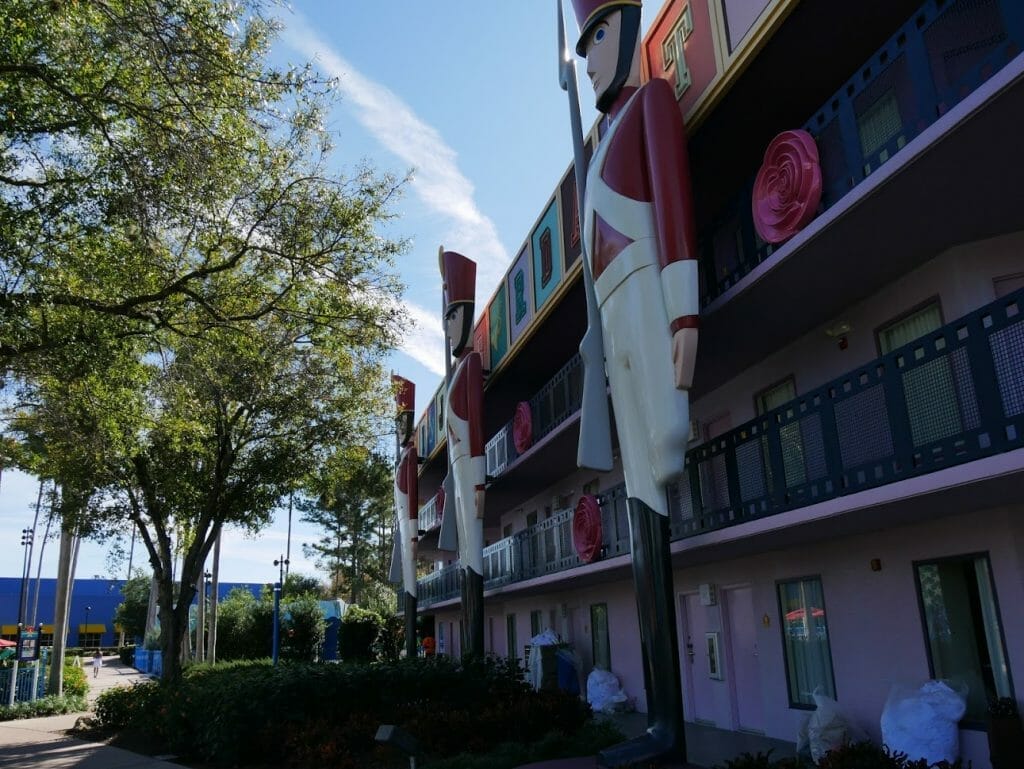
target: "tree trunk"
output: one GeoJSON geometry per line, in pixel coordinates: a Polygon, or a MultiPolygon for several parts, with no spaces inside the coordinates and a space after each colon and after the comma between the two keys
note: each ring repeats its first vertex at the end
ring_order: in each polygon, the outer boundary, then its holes
{"type": "Polygon", "coordinates": [[[70,594],[70,577],[74,534],[62,526],[58,565],[57,594],[55,602],[53,622],[54,629],[52,654],[48,690],[51,693],[59,695],[63,693],[63,668],[68,626],[68,602],[70,594]]]}
{"type": "Polygon", "coordinates": [[[211,588],[210,626],[209,637],[208,661],[213,665],[216,661],[217,627],[219,599],[219,569],[221,536],[218,532],[214,547],[211,588]]]}

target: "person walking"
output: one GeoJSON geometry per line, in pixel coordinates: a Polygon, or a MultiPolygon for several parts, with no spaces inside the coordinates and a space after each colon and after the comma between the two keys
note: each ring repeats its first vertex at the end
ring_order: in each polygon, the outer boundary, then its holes
{"type": "Polygon", "coordinates": [[[102,656],[100,650],[96,650],[94,654],[92,659],[93,675],[94,679],[98,677],[99,671],[103,664],[102,656]]]}

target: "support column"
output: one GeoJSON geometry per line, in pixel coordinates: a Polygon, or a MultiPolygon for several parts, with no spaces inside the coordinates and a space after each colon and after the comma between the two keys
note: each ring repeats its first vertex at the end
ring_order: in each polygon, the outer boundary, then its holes
{"type": "Polygon", "coordinates": [[[598,756],[598,765],[602,767],[619,767],[641,762],[685,762],[686,753],[674,591],[669,546],[669,522],[667,517],[659,515],[637,499],[630,498],[627,502],[632,554],[632,566],[637,605],[648,713],[648,728],[646,734],[602,751],[598,756]]]}
{"type": "Polygon", "coordinates": [[[463,658],[473,657],[481,660],[485,654],[484,645],[484,620],[483,577],[468,567],[462,570],[462,578],[461,595],[463,622],[462,627],[462,654],[463,658]]]}

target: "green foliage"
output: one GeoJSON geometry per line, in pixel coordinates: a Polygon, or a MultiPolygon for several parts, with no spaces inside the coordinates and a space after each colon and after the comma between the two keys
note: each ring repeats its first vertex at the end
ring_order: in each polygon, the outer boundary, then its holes
{"type": "Polygon", "coordinates": [[[9,278],[0,291],[0,382],[14,384],[5,418],[21,446],[3,442],[4,466],[19,464],[59,484],[62,525],[85,536],[109,537],[138,526],[158,583],[164,677],[176,678],[196,580],[223,526],[254,532],[265,526],[276,506],[340,451],[375,444],[379,422],[392,409],[382,359],[397,341],[403,318],[393,260],[406,246],[382,233],[401,183],[364,167],[344,176],[332,170],[330,139],[320,120],[332,97],[329,85],[305,67],[283,70],[271,64],[267,56],[277,23],[260,0],[104,0],[42,4],[35,0],[7,0],[0,10],[0,271],[9,278]],[[185,586],[176,596],[173,575],[177,577],[185,586]]]}
{"type": "Polygon", "coordinates": [[[511,769],[529,763],[591,755],[605,748],[623,741],[625,737],[610,721],[591,721],[585,722],[578,732],[570,734],[557,730],[549,732],[535,743],[504,742],[482,754],[461,753],[455,756],[430,762],[431,769],[511,769]]]}
{"type": "Polygon", "coordinates": [[[151,583],[151,577],[138,573],[124,583],[121,590],[123,599],[115,610],[114,622],[121,626],[127,639],[141,639],[145,632],[151,583]]]}
{"type": "Polygon", "coordinates": [[[85,697],[65,694],[64,696],[49,695],[30,702],[18,702],[12,706],[4,705],[0,706],[0,721],[6,721],[41,717],[86,711],[88,707],[85,697]]]}
{"type": "Polygon", "coordinates": [[[348,602],[380,610],[380,606],[371,606],[383,586],[393,602],[393,590],[387,581],[391,553],[393,508],[393,469],[391,463],[379,454],[357,447],[335,455],[322,468],[311,484],[312,497],[298,500],[298,509],[302,512],[301,520],[315,525],[324,532],[318,541],[303,546],[305,555],[316,559],[318,567],[331,576],[331,595],[342,597],[348,602]]]}
{"type": "Polygon", "coordinates": [[[121,663],[128,666],[132,666],[134,663],[134,658],[136,646],[134,645],[126,645],[117,649],[118,656],[121,663]]]}
{"type": "Polygon", "coordinates": [[[319,658],[326,634],[326,623],[317,598],[312,594],[308,593],[288,601],[287,605],[282,604],[282,613],[285,617],[282,622],[281,645],[281,658],[298,662],[315,662],[319,658]]]}
{"type": "MultiPolygon", "coordinates": [[[[878,746],[868,740],[846,745],[828,752],[817,765],[817,769],[965,769],[960,759],[952,763],[941,761],[933,764],[924,759],[910,760],[905,753],[891,752],[886,746],[878,746]]],[[[796,758],[783,758],[773,761],[770,758],[772,751],[766,753],[745,753],[713,769],[814,769],[815,765],[796,758]]]]}
{"type": "Polygon", "coordinates": [[[84,668],[75,666],[72,658],[65,658],[63,677],[63,694],[67,697],[86,697],[89,688],[87,676],[84,668]]]}
{"type": "Polygon", "coordinates": [[[379,614],[354,606],[349,606],[340,623],[338,637],[338,655],[344,661],[368,661],[374,659],[374,647],[380,634],[383,622],[379,614]]]}
{"type": "Polygon", "coordinates": [[[218,660],[224,661],[267,658],[271,655],[272,635],[272,600],[268,591],[259,600],[246,588],[235,588],[218,604],[218,621],[217,652],[218,660]]]}
{"type": "Polygon", "coordinates": [[[136,683],[130,687],[115,687],[107,690],[99,695],[95,704],[95,712],[102,726],[117,731],[132,728],[142,728],[160,717],[160,687],[154,682],[147,681],[136,683]]]}
{"type": "MultiPolygon", "coordinates": [[[[519,669],[495,658],[463,666],[442,657],[431,660],[406,660],[394,665],[307,665],[284,663],[275,668],[265,661],[190,666],[180,681],[145,685],[104,693],[96,706],[102,723],[113,729],[138,729],[162,749],[219,765],[267,764],[284,766],[363,767],[390,766],[392,758],[373,741],[380,723],[396,723],[420,738],[427,753],[436,757],[485,752],[504,742],[531,743],[543,738],[556,723],[564,735],[575,734],[589,717],[589,708],[574,696],[534,691],[522,681],[519,669]]],[[[567,745],[568,739],[552,736],[548,746],[567,745]]]]}

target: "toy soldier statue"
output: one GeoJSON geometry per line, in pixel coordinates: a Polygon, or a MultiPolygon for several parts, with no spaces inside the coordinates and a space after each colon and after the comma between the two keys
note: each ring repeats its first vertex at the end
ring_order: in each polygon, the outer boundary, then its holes
{"type": "Polygon", "coordinates": [[[398,411],[396,422],[399,452],[395,476],[395,498],[398,529],[396,536],[400,542],[401,574],[405,592],[405,631],[406,653],[408,657],[416,656],[417,583],[416,566],[418,531],[418,457],[414,439],[414,423],[415,387],[414,383],[400,376],[392,375],[392,382],[396,387],[396,403],[398,411]]]}
{"type": "Polygon", "coordinates": [[[611,766],[648,760],[685,760],[682,703],[668,527],[667,486],[682,475],[689,431],[688,389],[693,377],[699,307],[694,218],[683,124],[671,85],[659,78],[640,86],[640,0],[572,0],[581,33],[575,51],[586,59],[599,110],[607,115],[607,130],[592,158],[586,178],[583,208],[583,234],[588,270],[602,334],[604,366],[609,381],[627,491],[634,578],[639,618],[649,719],[647,734],[601,753],[602,763],[611,766]]]}
{"type": "MultiPolygon", "coordinates": [[[[462,576],[463,656],[483,657],[484,652],[483,583],[483,525],[486,466],[483,426],[483,380],[481,355],[471,348],[475,293],[476,263],[457,253],[441,250],[440,259],[445,305],[446,343],[457,362],[448,386],[445,415],[449,456],[453,485],[458,547],[462,576]]],[[[451,508],[450,501],[445,499],[445,516],[451,508]]]]}

